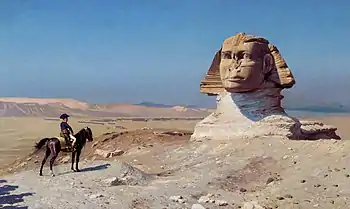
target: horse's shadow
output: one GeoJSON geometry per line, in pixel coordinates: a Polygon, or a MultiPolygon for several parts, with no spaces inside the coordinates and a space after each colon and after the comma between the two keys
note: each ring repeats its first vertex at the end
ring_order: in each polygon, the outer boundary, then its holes
{"type": "Polygon", "coordinates": [[[79,171],[81,172],[96,171],[100,170],[104,170],[111,166],[112,165],[108,163],[104,163],[106,164],[97,165],[84,168],[79,171]]]}
{"type": "MultiPolygon", "coordinates": [[[[12,192],[19,188],[18,186],[8,185],[2,185],[4,186],[0,186],[0,208],[7,209],[26,209],[29,207],[27,206],[16,206],[15,204],[19,203],[24,202],[24,197],[29,196],[31,196],[35,193],[27,193],[15,194],[11,194],[11,192],[12,192]],[[3,205],[7,204],[6,205],[6,206],[3,205]]],[[[0,183],[5,183],[8,181],[4,180],[0,180],[0,183]]]]}
{"type": "MultiPolygon", "coordinates": [[[[106,164],[97,165],[84,168],[80,169],[80,172],[78,173],[85,172],[96,171],[100,170],[104,170],[106,169],[110,166],[112,165],[108,163],[104,163],[106,164]]],[[[70,173],[71,173],[71,171],[67,171],[59,174],[60,175],[64,175],[70,173]]]]}

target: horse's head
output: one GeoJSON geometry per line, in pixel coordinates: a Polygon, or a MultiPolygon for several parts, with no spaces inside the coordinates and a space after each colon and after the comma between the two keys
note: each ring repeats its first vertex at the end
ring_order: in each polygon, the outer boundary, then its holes
{"type": "Polygon", "coordinates": [[[85,127],[84,130],[85,130],[85,134],[86,138],[89,142],[93,141],[93,136],[92,131],[89,127],[85,127]]]}

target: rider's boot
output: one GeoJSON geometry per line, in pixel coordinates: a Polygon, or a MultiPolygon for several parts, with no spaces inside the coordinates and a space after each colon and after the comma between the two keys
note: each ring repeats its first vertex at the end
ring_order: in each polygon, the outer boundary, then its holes
{"type": "Polygon", "coordinates": [[[66,139],[66,148],[71,149],[72,147],[71,148],[71,143],[69,139],[66,139]]]}

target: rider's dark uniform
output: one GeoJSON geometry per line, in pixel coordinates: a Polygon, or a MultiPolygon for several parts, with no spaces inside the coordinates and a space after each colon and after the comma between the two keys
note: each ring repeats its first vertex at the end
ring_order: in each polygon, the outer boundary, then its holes
{"type": "MultiPolygon", "coordinates": [[[[63,121],[60,124],[61,131],[60,135],[65,138],[66,142],[68,146],[71,146],[70,138],[70,134],[73,134],[74,133],[72,128],[67,122],[63,121]]],[[[63,114],[59,117],[62,119],[63,119],[70,117],[66,114],[63,114]]]]}

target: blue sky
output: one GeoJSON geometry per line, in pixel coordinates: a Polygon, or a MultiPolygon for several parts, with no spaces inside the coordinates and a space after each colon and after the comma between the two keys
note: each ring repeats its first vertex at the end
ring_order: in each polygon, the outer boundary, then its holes
{"type": "Polygon", "coordinates": [[[214,55],[224,39],[240,31],[265,37],[278,47],[291,69],[297,81],[297,85],[288,91],[289,99],[309,102],[350,103],[348,96],[350,74],[348,61],[350,57],[350,1],[333,0],[283,1],[278,0],[260,1],[184,0],[106,0],[102,1],[84,0],[21,1],[17,0],[2,0],[0,6],[0,96],[51,97],[70,97],[96,103],[115,102],[132,102],[151,101],[159,103],[202,104],[213,102],[215,98],[199,94],[199,81],[204,77],[214,55]]]}

